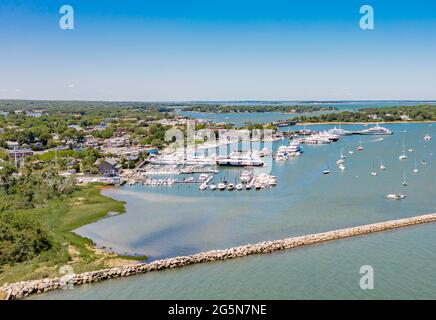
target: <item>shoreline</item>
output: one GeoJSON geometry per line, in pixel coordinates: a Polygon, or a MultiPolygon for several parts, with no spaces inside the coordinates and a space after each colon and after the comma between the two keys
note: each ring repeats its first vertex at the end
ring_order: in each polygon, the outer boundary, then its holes
{"type": "Polygon", "coordinates": [[[314,125],[324,125],[322,124],[331,125],[355,125],[357,124],[362,125],[366,125],[373,124],[371,125],[380,124],[400,124],[415,123],[419,124],[432,123],[436,123],[436,120],[419,120],[421,121],[416,120],[412,120],[410,121],[382,121],[360,122],[337,122],[333,121],[325,122],[300,122],[295,124],[295,126],[314,125]]]}
{"type": "Polygon", "coordinates": [[[0,299],[8,300],[21,299],[26,297],[32,294],[43,293],[64,288],[67,284],[72,286],[98,282],[107,279],[123,277],[155,271],[177,268],[195,264],[228,260],[239,258],[251,255],[266,254],[278,251],[282,251],[304,246],[376,233],[417,225],[436,222],[436,213],[417,216],[387,221],[347,228],[277,240],[259,242],[255,244],[249,244],[221,250],[213,250],[192,255],[169,258],[148,263],[134,264],[121,267],[117,267],[82,273],[69,275],[62,278],[47,278],[40,280],[23,281],[10,284],[4,284],[0,289],[0,299]]]}
{"type": "MultiPolygon", "coordinates": [[[[54,246],[51,250],[45,253],[51,258],[47,260],[37,258],[16,264],[5,264],[0,275],[0,287],[6,282],[26,281],[30,279],[39,279],[59,276],[59,266],[70,266],[79,272],[98,270],[107,267],[130,265],[134,263],[143,263],[148,257],[141,255],[124,255],[120,253],[114,252],[107,248],[101,248],[96,245],[93,240],[75,233],[76,229],[94,222],[110,217],[110,212],[116,212],[117,215],[125,213],[125,203],[104,195],[102,191],[112,187],[100,185],[90,185],[86,186],[78,186],[72,195],[66,199],[50,202],[47,208],[33,210],[45,210],[54,214],[46,218],[50,221],[56,218],[56,223],[51,232],[55,244],[60,243],[59,247],[54,246]]],[[[45,219],[42,223],[46,223],[45,219]]]]}

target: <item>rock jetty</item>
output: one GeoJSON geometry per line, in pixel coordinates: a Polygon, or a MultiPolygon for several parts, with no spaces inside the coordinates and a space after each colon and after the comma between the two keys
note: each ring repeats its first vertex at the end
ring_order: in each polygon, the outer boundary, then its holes
{"type": "Polygon", "coordinates": [[[108,279],[123,277],[155,271],[176,268],[194,264],[232,259],[250,255],[270,253],[276,251],[290,249],[302,246],[334,240],[352,237],[395,229],[419,224],[436,222],[436,213],[430,214],[395,220],[342,229],[320,233],[301,236],[279,240],[261,242],[254,244],[249,244],[222,250],[213,250],[188,256],[182,256],[159,260],[148,263],[136,264],[127,266],[110,268],[101,270],[70,275],[60,278],[46,279],[23,281],[11,284],[6,284],[0,287],[0,298],[7,300],[20,299],[36,293],[42,293],[70,286],[74,287],[78,285],[97,282],[108,279]]]}

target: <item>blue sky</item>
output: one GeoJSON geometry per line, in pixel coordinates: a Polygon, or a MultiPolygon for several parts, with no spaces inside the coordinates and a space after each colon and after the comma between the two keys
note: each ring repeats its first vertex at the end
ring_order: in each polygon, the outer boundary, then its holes
{"type": "Polygon", "coordinates": [[[348,100],[371,99],[436,99],[436,2],[428,0],[415,1],[395,0],[270,1],[252,0],[164,1],[64,0],[17,1],[1,0],[0,8],[0,98],[166,101],[173,100],[348,100]],[[364,4],[373,5],[375,12],[375,30],[362,31],[359,27],[359,8],[364,4]],[[75,11],[75,29],[66,31],[59,28],[59,8],[65,4],[72,5],[75,11]]]}

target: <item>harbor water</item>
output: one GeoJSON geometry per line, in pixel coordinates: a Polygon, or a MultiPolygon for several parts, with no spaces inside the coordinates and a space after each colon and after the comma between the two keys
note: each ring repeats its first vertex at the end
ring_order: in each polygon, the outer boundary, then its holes
{"type": "MultiPolygon", "coordinates": [[[[149,260],[195,253],[208,250],[320,232],[370,223],[435,212],[436,178],[436,144],[434,140],[425,143],[423,136],[428,133],[436,138],[436,125],[407,123],[383,125],[395,133],[389,136],[346,136],[335,144],[304,146],[304,154],[300,157],[280,162],[270,161],[266,169],[278,178],[278,187],[257,191],[198,191],[198,185],[184,185],[169,187],[155,187],[138,185],[104,190],[104,194],[126,202],[126,213],[108,218],[80,228],[75,232],[91,239],[98,245],[122,253],[147,255],[149,260]],[[345,171],[341,172],[336,165],[342,149],[346,156],[345,171]],[[386,194],[405,193],[408,198],[401,200],[385,199],[386,194]],[[408,160],[398,160],[404,143],[408,160]],[[328,167],[332,173],[326,175],[321,174],[328,167]],[[385,172],[379,169],[381,162],[386,166],[385,172]],[[419,172],[414,174],[415,158],[419,172]],[[364,151],[356,151],[361,142],[364,151]],[[377,176],[370,175],[375,169],[377,176]],[[403,186],[404,177],[408,186],[403,186]]],[[[126,279],[112,280],[93,285],[38,296],[34,298],[132,298],[136,299],[243,298],[307,298],[324,299],[347,298],[436,298],[436,272],[435,225],[427,225],[369,236],[343,240],[279,253],[147,274],[126,279]],[[364,291],[359,288],[359,268],[363,265],[374,266],[376,283],[374,290],[364,291]]],[[[215,178],[218,182],[223,176],[238,177],[239,169],[222,170],[215,178]]],[[[330,129],[332,125],[313,125],[309,129],[317,130],[330,129]]],[[[365,129],[362,125],[343,125],[346,130],[365,129]]],[[[288,141],[284,140],[273,143],[274,150],[288,141]]]]}

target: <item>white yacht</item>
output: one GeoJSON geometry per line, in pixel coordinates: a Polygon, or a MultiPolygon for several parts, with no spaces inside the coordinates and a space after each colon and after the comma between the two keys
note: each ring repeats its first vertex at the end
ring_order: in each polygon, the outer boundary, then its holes
{"type": "Polygon", "coordinates": [[[376,126],[360,131],[359,134],[366,135],[389,135],[393,134],[393,132],[386,128],[379,126],[379,124],[376,124],[376,126]]]}
{"type": "Polygon", "coordinates": [[[424,141],[428,141],[426,142],[431,141],[432,137],[428,134],[427,133],[424,137],[424,141]]]}
{"type": "Polygon", "coordinates": [[[253,176],[253,173],[249,171],[242,171],[242,173],[240,175],[240,179],[242,183],[246,183],[250,182],[253,176]]]}
{"type": "Polygon", "coordinates": [[[226,184],[222,182],[220,182],[219,184],[218,182],[217,188],[221,191],[225,190],[226,186],[226,184]]]}
{"type": "Polygon", "coordinates": [[[335,127],[327,131],[330,134],[342,136],[353,134],[349,131],[347,131],[339,127],[338,129],[335,125],[335,127]]]}

